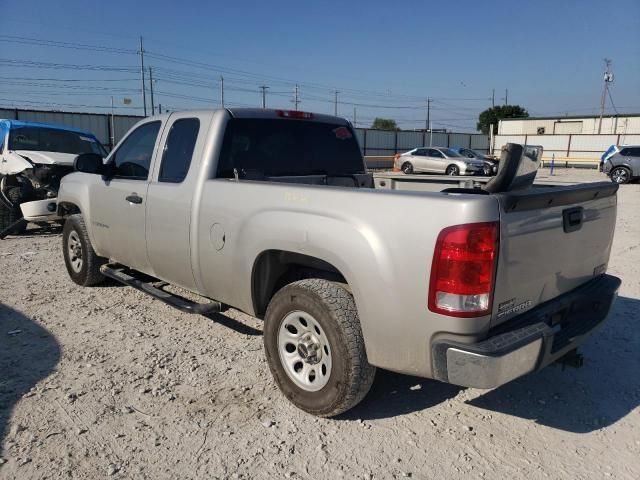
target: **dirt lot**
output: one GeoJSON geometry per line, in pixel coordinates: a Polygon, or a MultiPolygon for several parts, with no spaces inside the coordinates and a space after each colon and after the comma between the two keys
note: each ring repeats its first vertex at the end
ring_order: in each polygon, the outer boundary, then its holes
{"type": "MultiPolygon", "coordinates": [[[[317,478],[597,478],[640,479],[640,184],[620,188],[618,225],[609,271],[623,278],[621,294],[611,318],[601,332],[584,347],[585,367],[580,370],[549,368],[492,391],[459,388],[432,381],[379,371],[371,393],[360,406],[339,419],[323,420],[306,415],[286,402],[273,384],[264,361],[260,321],[235,311],[209,317],[185,315],[132,289],[110,284],[96,288],[79,288],[68,279],[60,252],[60,238],[55,232],[35,229],[0,244],[0,478],[317,478]]],[[[593,181],[603,178],[594,171],[558,170],[554,181],[593,181]]]]}

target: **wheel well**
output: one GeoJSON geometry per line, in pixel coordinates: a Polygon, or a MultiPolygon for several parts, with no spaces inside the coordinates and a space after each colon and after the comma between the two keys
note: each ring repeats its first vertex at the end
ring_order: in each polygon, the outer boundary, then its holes
{"type": "Polygon", "coordinates": [[[450,167],[454,167],[458,169],[458,171],[460,171],[460,167],[458,165],[454,164],[450,164],[446,167],[445,171],[449,170],[450,167]]]}
{"type": "Polygon", "coordinates": [[[81,213],[81,212],[78,206],[72,203],[68,202],[61,202],[57,204],[57,215],[61,217],[65,217],[74,214],[81,213]]]}
{"type": "Polygon", "coordinates": [[[252,275],[252,299],[256,317],[263,317],[269,303],[274,294],[285,285],[300,280],[308,278],[320,278],[347,284],[346,280],[339,270],[329,263],[318,258],[298,253],[280,250],[269,250],[260,254],[254,264],[252,275]]]}

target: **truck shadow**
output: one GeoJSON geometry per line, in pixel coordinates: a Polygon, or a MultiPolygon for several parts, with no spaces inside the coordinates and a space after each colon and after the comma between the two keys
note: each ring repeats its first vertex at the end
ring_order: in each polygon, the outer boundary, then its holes
{"type": "Polygon", "coordinates": [[[484,409],[528,419],[545,426],[576,433],[587,433],[613,424],[622,419],[640,404],[640,357],[640,331],[637,326],[640,315],[640,300],[619,296],[606,323],[579,351],[585,356],[585,365],[577,370],[551,366],[541,371],[518,379],[504,386],[486,393],[466,402],[469,405],[484,409]]]}
{"type": "MultiPolygon", "coordinates": [[[[609,318],[603,327],[579,349],[585,356],[585,366],[577,370],[552,365],[539,372],[525,376],[499,388],[490,391],[468,390],[473,398],[465,401],[466,405],[481,409],[531,420],[541,425],[574,433],[587,433],[613,424],[622,419],[640,405],[640,355],[640,330],[637,323],[640,318],[640,300],[620,296],[615,304],[609,318]]],[[[379,370],[372,390],[362,403],[338,418],[341,419],[381,419],[428,409],[456,396],[464,388],[433,381],[379,370]]]]}
{"type": "Polygon", "coordinates": [[[61,349],[56,339],[52,334],[32,320],[21,313],[5,305],[0,302],[0,454],[9,428],[9,421],[13,410],[18,401],[34,386],[53,372],[61,357],[61,349]]]}

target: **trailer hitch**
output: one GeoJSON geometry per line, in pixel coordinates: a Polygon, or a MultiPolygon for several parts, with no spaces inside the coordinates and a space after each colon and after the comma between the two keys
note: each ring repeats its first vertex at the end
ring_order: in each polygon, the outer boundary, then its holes
{"type": "Polygon", "coordinates": [[[573,349],[555,361],[554,364],[555,365],[561,366],[563,371],[566,367],[575,368],[581,368],[584,364],[584,357],[582,354],[578,353],[577,349],[573,349]]]}

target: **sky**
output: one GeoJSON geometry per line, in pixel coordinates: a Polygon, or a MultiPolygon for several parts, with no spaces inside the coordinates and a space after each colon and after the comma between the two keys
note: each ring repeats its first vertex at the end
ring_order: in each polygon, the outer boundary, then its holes
{"type": "Polygon", "coordinates": [[[600,1],[459,1],[439,2],[365,1],[228,1],[63,1],[0,0],[0,105],[46,109],[106,112],[113,96],[116,113],[142,115],[139,38],[143,38],[148,111],[152,113],[147,67],[152,67],[155,109],[160,103],[164,110],[220,108],[220,76],[224,76],[225,106],[261,106],[260,86],[266,86],[266,107],[294,109],[294,90],[297,83],[301,110],[333,114],[337,95],[338,114],[355,121],[358,127],[370,126],[375,117],[393,118],[404,129],[424,128],[429,97],[431,127],[464,132],[474,131],[478,114],[493,103],[503,104],[508,89],[508,102],[526,107],[531,116],[598,114],[603,85],[604,59],[609,57],[615,77],[607,103],[606,113],[640,113],[640,0],[600,1]]]}

